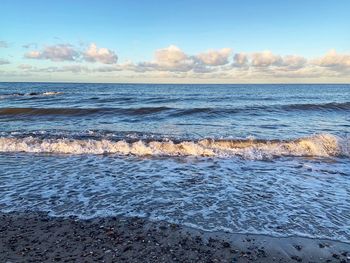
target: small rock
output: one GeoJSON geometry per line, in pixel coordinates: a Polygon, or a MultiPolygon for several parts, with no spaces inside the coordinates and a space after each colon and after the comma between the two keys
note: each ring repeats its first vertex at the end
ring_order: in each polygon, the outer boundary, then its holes
{"type": "Polygon", "coordinates": [[[229,248],[230,247],[230,243],[226,242],[223,242],[222,244],[224,248],[229,248]]]}
{"type": "Polygon", "coordinates": [[[322,248],[329,247],[329,244],[325,243],[319,243],[319,247],[322,248]]]}
{"type": "Polygon", "coordinates": [[[290,257],[292,258],[290,259],[296,260],[294,261],[302,262],[302,258],[298,256],[294,255],[290,257]]]}
{"type": "Polygon", "coordinates": [[[294,248],[299,251],[302,250],[302,246],[300,245],[294,245],[294,248]]]}
{"type": "Polygon", "coordinates": [[[129,246],[125,247],[123,251],[125,252],[132,249],[132,246],[129,246]]]}
{"type": "Polygon", "coordinates": [[[349,252],[345,251],[340,254],[345,257],[349,254],[347,253],[349,252]]]}

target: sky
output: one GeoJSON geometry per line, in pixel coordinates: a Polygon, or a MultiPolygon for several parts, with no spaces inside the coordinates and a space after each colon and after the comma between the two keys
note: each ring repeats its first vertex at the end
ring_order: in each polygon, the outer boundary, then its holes
{"type": "Polygon", "coordinates": [[[350,0],[302,0],[243,0],[218,0],[214,1],[198,0],[157,1],[153,0],[112,0],[108,1],[74,0],[47,1],[41,0],[2,0],[0,4],[0,81],[122,82],[133,83],[350,83],[350,0]]]}

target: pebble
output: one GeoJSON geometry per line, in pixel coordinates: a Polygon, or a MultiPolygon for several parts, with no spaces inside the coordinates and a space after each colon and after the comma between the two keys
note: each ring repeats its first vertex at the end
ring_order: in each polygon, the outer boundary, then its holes
{"type": "Polygon", "coordinates": [[[302,246],[300,245],[294,245],[294,248],[299,251],[302,250],[302,246]]]}

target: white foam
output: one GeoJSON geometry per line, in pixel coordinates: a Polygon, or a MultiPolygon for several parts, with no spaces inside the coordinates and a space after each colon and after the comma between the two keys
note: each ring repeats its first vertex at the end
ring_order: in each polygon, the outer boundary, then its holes
{"type": "Polygon", "coordinates": [[[207,139],[196,142],[190,141],[184,141],[177,143],[170,141],[165,142],[161,141],[154,141],[148,142],[138,141],[133,143],[129,143],[125,141],[95,140],[59,139],[40,139],[33,137],[18,138],[0,137],[0,152],[18,152],[41,153],[70,154],[114,154],[144,156],[148,155],[169,156],[218,156],[222,157],[233,156],[240,156],[246,159],[263,159],[284,156],[303,156],[326,157],[342,155],[349,156],[349,144],[348,140],[342,139],[333,135],[327,134],[314,135],[316,136],[307,137],[289,141],[265,141],[247,140],[243,141],[225,140],[220,140],[216,141],[207,139]]]}
{"type": "Polygon", "coordinates": [[[49,91],[51,92],[46,92],[42,93],[42,95],[47,96],[56,95],[63,94],[63,92],[59,92],[49,91]]]}

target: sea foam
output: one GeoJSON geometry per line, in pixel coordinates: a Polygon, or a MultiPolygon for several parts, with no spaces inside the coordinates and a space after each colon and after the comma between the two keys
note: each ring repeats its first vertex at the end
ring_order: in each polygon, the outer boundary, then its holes
{"type": "Polygon", "coordinates": [[[123,140],[115,141],[104,139],[99,140],[91,139],[70,139],[66,138],[56,139],[42,139],[31,136],[22,138],[4,137],[0,137],[0,152],[17,152],[40,153],[67,154],[115,154],[122,155],[151,156],[211,156],[224,157],[239,156],[245,159],[268,159],[285,156],[303,156],[318,157],[349,156],[349,138],[342,138],[329,134],[320,134],[315,136],[306,137],[288,141],[268,140],[256,140],[252,139],[244,140],[223,140],[205,139],[197,141],[181,141],[177,142],[169,141],[139,141],[130,143],[123,140]]]}

